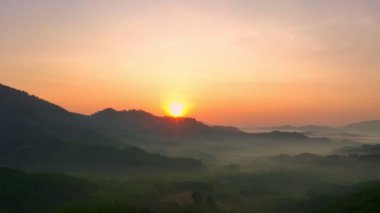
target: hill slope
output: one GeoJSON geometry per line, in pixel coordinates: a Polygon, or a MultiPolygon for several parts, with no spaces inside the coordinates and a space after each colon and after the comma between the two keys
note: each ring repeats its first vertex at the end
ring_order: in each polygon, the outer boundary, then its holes
{"type": "Polygon", "coordinates": [[[61,139],[92,144],[105,144],[120,145],[120,142],[116,140],[98,133],[91,128],[91,124],[86,116],[69,112],[58,106],[21,91],[2,85],[0,85],[0,128],[8,131],[15,130],[18,137],[23,135],[24,133],[19,131],[27,131],[32,128],[34,133],[36,130],[40,134],[45,133],[61,139]]]}

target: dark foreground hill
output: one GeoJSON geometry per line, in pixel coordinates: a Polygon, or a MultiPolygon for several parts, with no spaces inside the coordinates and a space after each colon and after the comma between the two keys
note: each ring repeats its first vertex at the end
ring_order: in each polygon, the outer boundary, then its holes
{"type": "Polygon", "coordinates": [[[120,172],[142,170],[176,170],[180,171],[202,169],[203,165],[198,161],[190,159],[181,158],[173,159],[156,154],[152,154],[135,147],[127,147],[117,140],[96,131],[89,120],[86,116],[69,112],[55,105],[23,92],[4,86],[0,85],[0,165],[32,170],[75,172],[120,172]]]}

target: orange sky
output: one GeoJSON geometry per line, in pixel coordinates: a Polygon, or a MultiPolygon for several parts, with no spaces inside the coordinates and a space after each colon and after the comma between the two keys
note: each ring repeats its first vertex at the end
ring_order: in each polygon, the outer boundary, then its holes
{"type": "Polygon", "coordinates": [[[73,111],[89,114],[107,107],[119,109],[142,109],[161,116],[164,112],[163,106],[172,101],[181,101],[190,105],[189,115],[210,123],[239,125],[307,124],[311,123],[337,125],[353,121],[380,118],[380,2],[373,0],[357,1],[353,0],[317,1],[307,0],[261,1],[197,0],[189,1],[173,0],[139,1],[117,0],[113,1],[85,0],[56,1],[52,0],[2,0],[0,4],[0,82],[30,92],[73,111]]]}

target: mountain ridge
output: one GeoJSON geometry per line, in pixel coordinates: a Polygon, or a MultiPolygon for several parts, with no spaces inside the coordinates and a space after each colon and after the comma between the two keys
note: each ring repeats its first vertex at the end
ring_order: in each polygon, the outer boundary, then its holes
{"type": "MultiPolygon", "coordinates": [[[[325,152],[332,148],[337,148],[347,142],[332,141],[326,137],[311,138],[301,133],[293,132],[281,132],[277,131],[257,133],[249,133],[232,126],[226,126],[208,125],[193,118],[176,118],[164,116],[160,117],[142,110],[124,110],[118,111],[111,108],[104,109],[90,115],[85,115],[70,112],[49,102],[23,92],[4,86],[0,86],[0,97],[8,97],[0,99],[0,116],[7,117],[0,122],[0,134],[8,140],[2,145],[14,150],[18,146],[32,145],[39,142],[35,140],[29,140],[25,137],[39,138],[48,146],[50,141],[75,142],[90,145],[113,146],[117,148],[124,148],[132,146],[136,146],[150,152],[179,157],[189,157],[204,160],[198,156],[205,156],[205,151],[219,156],[236,155],[242,150],[248,155],[259,154],[267,154],[274,150],[304,151],[312,149],[318,152],[325,152]],[[188,155],[188,153],[197,153],[196,156],[188,155]]],[[[65,155],[68,153],[60,153],[65,155]]]]}

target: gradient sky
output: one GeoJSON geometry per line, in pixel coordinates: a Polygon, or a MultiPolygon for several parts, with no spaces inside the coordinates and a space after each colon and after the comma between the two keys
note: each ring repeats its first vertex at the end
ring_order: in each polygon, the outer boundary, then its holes
{"type": "Polygon", "coordinates": [[[133,1],[123,0],[0,0],[0,82],[29,92],[62,106],[71,111],[89,114],[107,107],[119,109],[142,109],[161,116],[164,112],[162,106],[169,101],[183,101],[191,106],[189,115],[210,123],[239,125],[307,124],[311,123],[337,125],[353,121],[380,118],[380,1],[376,0],[250,0],[137,0],[133,1]]]}

